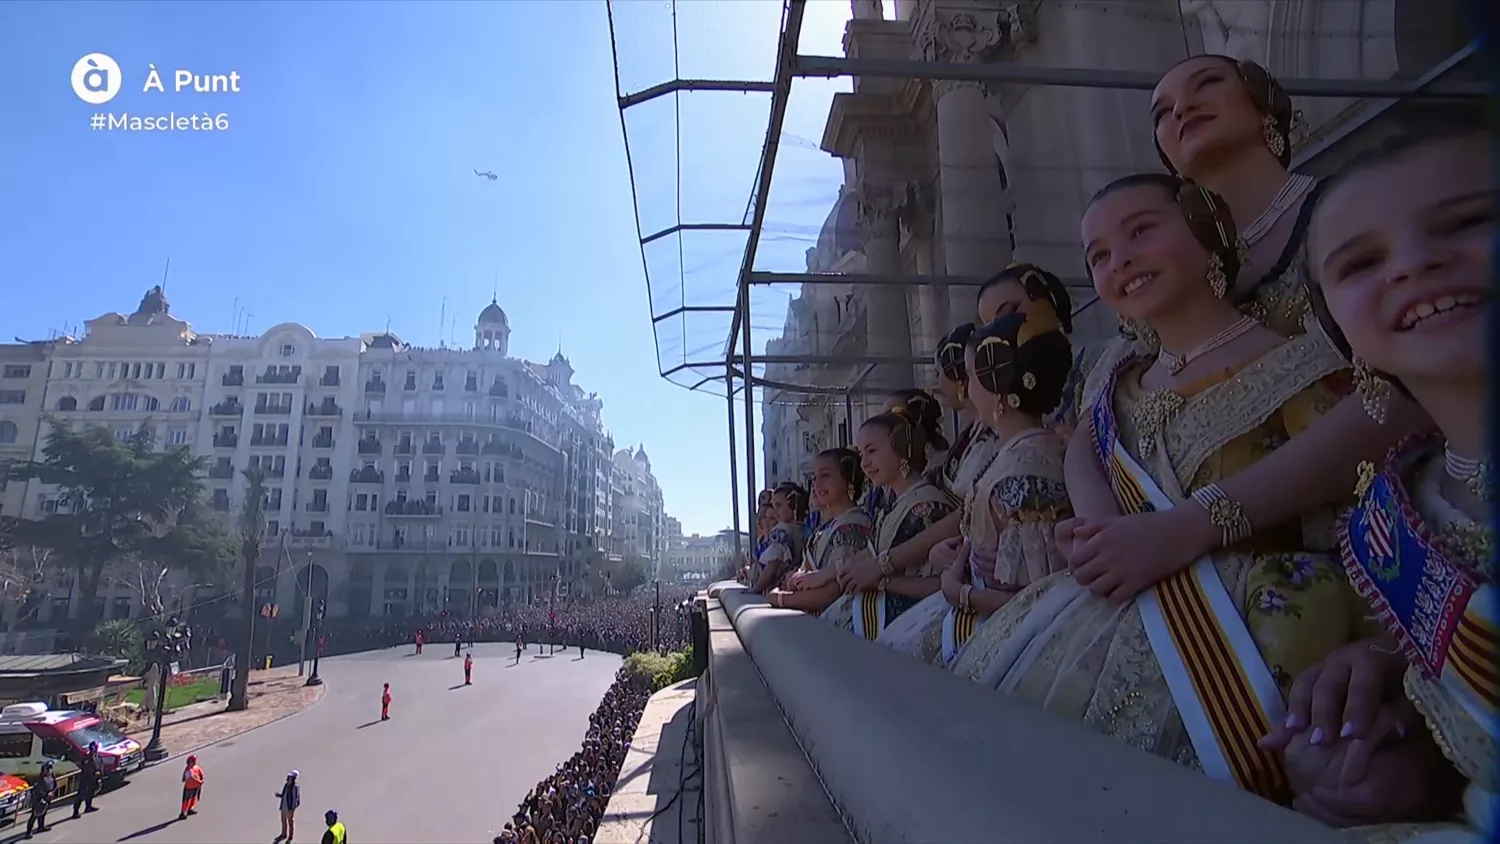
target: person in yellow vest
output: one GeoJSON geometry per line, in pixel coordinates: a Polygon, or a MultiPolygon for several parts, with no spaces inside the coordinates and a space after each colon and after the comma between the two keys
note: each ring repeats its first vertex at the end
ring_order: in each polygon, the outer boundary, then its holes
{"type": "Polygon", "coordinates": [[[204,772],[198,764],[196,755],[188,755],[182,777],[183,787],[181,808],[178,820],[182,820],[193,814],[197,814],[196,807],[201,796],[201,791],[204,780],[204,772]]]}
{"type": "Polygon", "coordinates": [[[328,827],[322,838],[322,844],[347,844],[347,835],[345,826],[339,819],[336,811],[328,810],[325,814],[325,820],[328,827]]]}

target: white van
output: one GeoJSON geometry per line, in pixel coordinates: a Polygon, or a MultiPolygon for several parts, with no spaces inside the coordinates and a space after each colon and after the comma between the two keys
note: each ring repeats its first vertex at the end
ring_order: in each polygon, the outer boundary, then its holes
{"type": "Polygon", "coordinates": [[[21,703],[4,707],[0,712],[0,773],[17,775],[33,781],[39,775],[42,764],[50,759],[58,776],[78,770],[78,764],[91,742],[98,743],[102,775],[106,784],[113,785],[123,780],[124,776],[144,767],[144,755],[140,745],[94,714],[82,711],[49,711],[44,703],[21,703]]]}

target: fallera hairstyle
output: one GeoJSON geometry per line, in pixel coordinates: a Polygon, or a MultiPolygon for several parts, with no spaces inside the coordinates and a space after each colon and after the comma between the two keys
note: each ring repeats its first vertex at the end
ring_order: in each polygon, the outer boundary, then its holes
{"type": "MultiPolygon", "coordinates": [[[[1439,122],[1429,123],[1416,130],[1400,133],[1355,156],[1324,182],[1311,200],[1311,221],[1315,223],[1321,208],[1328,197],[1353,178],[1374,169],[1397,161],[1425,148],[1455,141],[1474,139],[1489,142],[1493,140],[1494,126],[1488,126],[1480,119],[1450,117],[1439,122]]],[[[1333,318],[1319,283],[1314,276],[1311,262],[1304,262],[1303,284],[1309,297],[1312,311],[1322,332],[1346,360],[1352,361],[1353,353],[1346,336],[1333,318]]],[[[1375,371],[1376,375],[1388,381],[1406,397],[1412,396],[1400,380],[1387,373],[1375,371]]]]}
{"type": "Polygon", "coordinates": [[[1195,240],[1212,255],[1218,256],[1231,288],[1241,267],[1237,229],[1232,215],[1227,205],[1219,195],[1204,187],[1172,175],[1146,172],[1129,175],[1109,183],[1090,198],[1087,208],[1118,191],[1138,187],[1155,187],[1173,199],[1182,213],[1195,240]]]}
{"type": "Polygon", "coordinates": [[[831,460],[837,467],[841,477],[850,487],[850,496],[853,501],[858,501],[866,486],[866,479],[860,464],[860,458],[857,452],[850,448],[844,447],[838,447],[821,451],[816,458],[831,460]]]}
{"type": "Polygon", "coordinates": [[[1066,336],[1055,323],[1020,314],[1008,314],[976,331],[975,354],[975,376],[984,391],[1000,397],[1006,408],[1033,416],[1043,416],[1053,411],[1061,402],[1073,363],[1071,344],[1066,336]]]}
{"type": "Polygon", "coordinates": [[[909,464],[912,471],[920,472],[927,467],[927,449],[930,444],[922,426],[915,421],[908,410],[899,409],[873,416],[862,424],[861,428],[874,428],[884,431],[889,437],[892,450],[909,464]]]}
{"type": "Polygon", "coordinates": [[[949,443],[941,431],[942,408],[934,397],[924,390],[915,388],[909,388],[893,392],[889,397],[896,402],[896,410],[905,413],[910,420],[921,429],[925,446],[938,450],[945,450],[949,448],[949,443]]]}
{"type": "Polygon", "coordinates": [[[979,289],[978,297],[982,297],[986,291],[1000,284],[1009,283],[1019,284],[1033,303],[1045,302],[1051,305],[1065,333],[1072,333],[1072,300],[1065,284],[1055,275],[1032,263],[1012,263],[1000,272],[985,281],[979,289]]]}
{"type": "Polygon", "coordinates": [[[974,332],[976,327],[971,323],[964,323],[951,331],[939,342],[936,354],[936,362],[939,370],[945,379],[963,384],[968,380],[964,355],[965,345],[974,332]]]}
{"type": "Polygon", "coordinates": [[[793,511],[795,519],[799,522],[807,518],[809,498],[807,491],[798,483],[786,480],[776,487],[775,492],[784,496],[793,511]]]}
{"type": "MultiPolygon", "coordinates": [[[[1292,156],[1291,132],[1295,111],[1289,94],[1265,68],[1253,61],[1241,60],[1218,54],[1202,54],[1187,57],[1177,63],[1173,68],[1189,61],[1205,58],[1219,59],[1236,73],[1254,108],[1263,117],[1271,117],[1275,131],[1282,139],[1281,152],[1277,157],[1282,167],[1289,167],[1292,156]]],[[[1174,175],[1178,172],[1156,141],[1153,132],[1153,143],[1160,159],[1169,173],[1174,175]]]]}

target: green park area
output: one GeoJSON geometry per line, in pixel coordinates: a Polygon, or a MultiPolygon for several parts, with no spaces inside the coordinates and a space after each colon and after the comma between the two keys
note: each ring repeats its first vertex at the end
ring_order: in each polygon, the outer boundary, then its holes
{"type": "MultiPolygon", "coordinates": [[[[219,693],[219,676],[215,674],[192,680],[187,683],[169,685],[165,702],[166,710],[172,710],[195,703],[212,699],[219,693]]],[[[133,689],[125,694],[125,702],[139,705],[144,703],[145,689],[133,689]]]]}

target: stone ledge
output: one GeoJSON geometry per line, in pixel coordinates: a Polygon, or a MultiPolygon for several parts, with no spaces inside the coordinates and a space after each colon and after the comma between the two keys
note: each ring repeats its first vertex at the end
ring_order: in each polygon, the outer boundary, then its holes
{"type": "MultiPolygon", "coordinates": [[[[1146,754],[940,670],[853,637],[802,613],[771,608],[763,599],[731,584],[714,584],[709,594],[717,595],[735,631],[734,646],[742,644],[829,794],[861,843],[940,842],[947,844],[1018,844],[1152,841],[1158,844],[1234,844],[1271,841],[1321,844],[1340,840],[1336,832],[1305,817],[1146,754]]],[[[827,840],[804,832],[757,841],[827,840]]],[[[715,661],[725,637],[712,635],[715,661]]],[[[737,722],[726,721],[726,734],[744,731],[737,722]]]]}
{"type": "Polygon", "coordinates": [[[614,790],[594,839],[595,844],[677,844],[678,840],[697,841],[702,778],[697,748],[690,741],[697,680],[687,680],[657,692],[648,701],[627,753],[614,790]]]}

